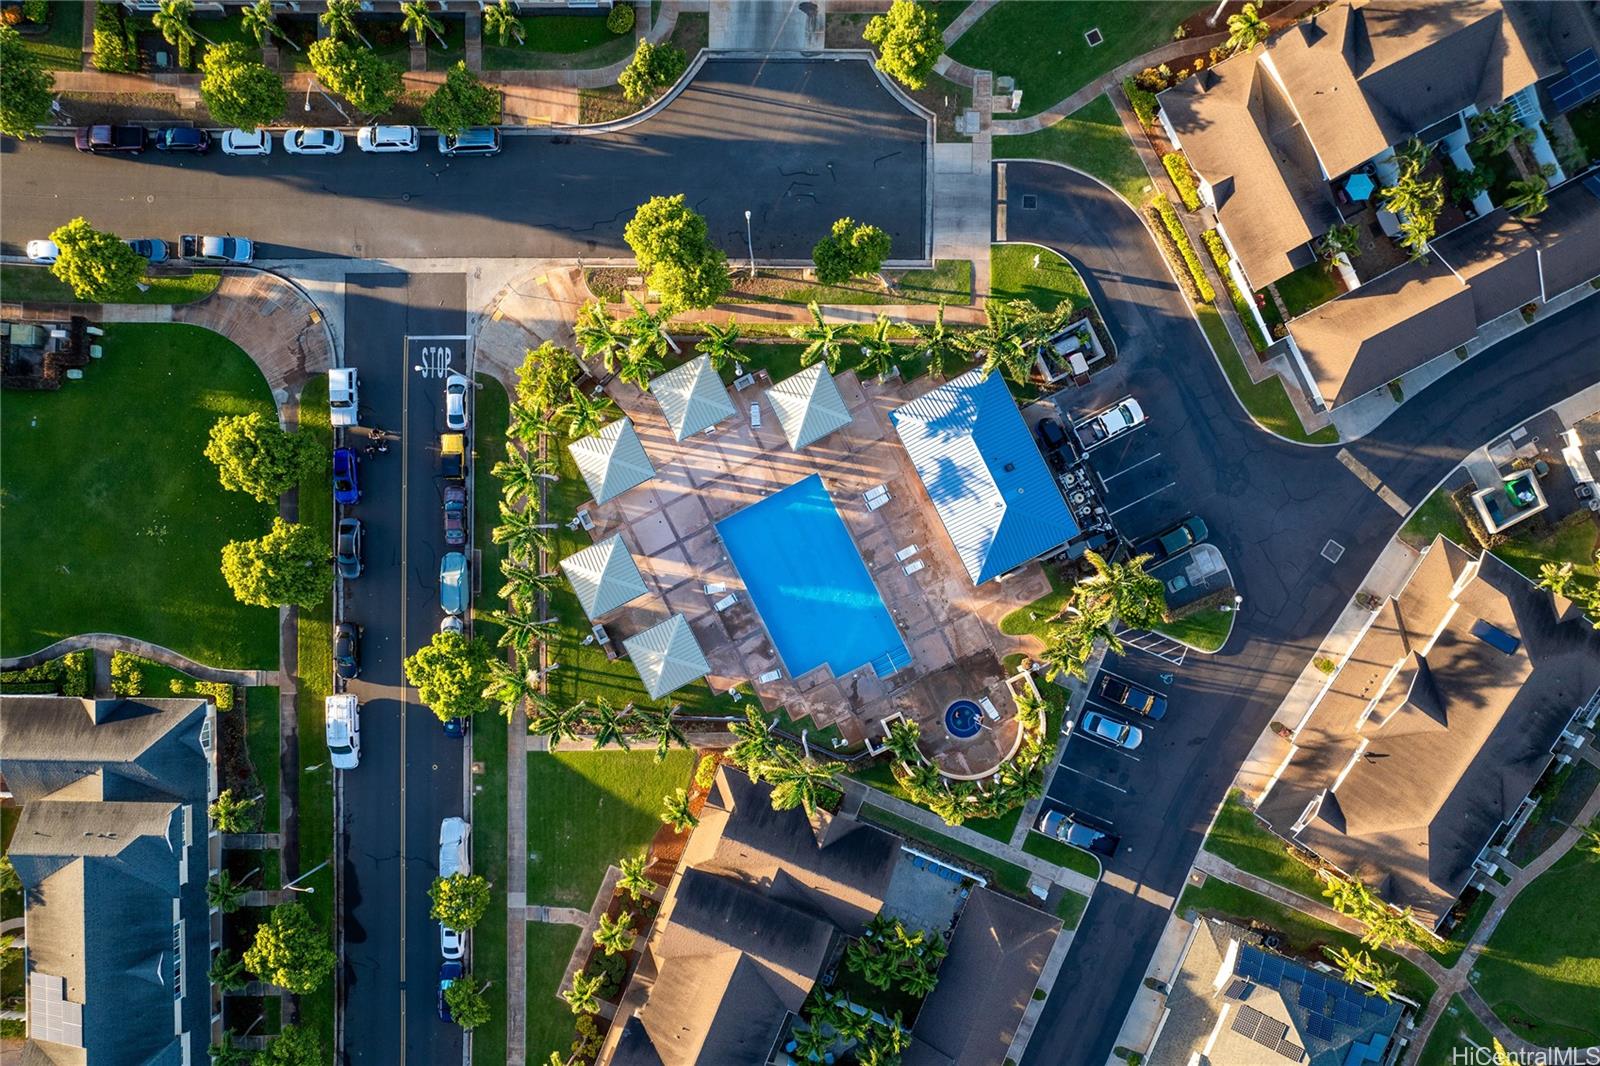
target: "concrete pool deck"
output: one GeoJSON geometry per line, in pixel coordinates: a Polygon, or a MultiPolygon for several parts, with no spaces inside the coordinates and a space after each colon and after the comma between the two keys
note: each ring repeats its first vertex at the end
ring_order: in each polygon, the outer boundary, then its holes
{"type": "Polygon", "coordinates": [[[618,641],[680,612],[687,618],[713,670],[707,680],[718,692],[748,683],[769,711],[783,706],[792,718],[810,717],[819,730],[833,724],[850,743],[881,737],[883,720],[899,713],[919,723],[925,752],[954,777],[980,776],[998,765],[1016,745],[1015,706],[1004,679],[999,648],[1011,647],[997,629],[1000,617],[1050,591],[1042,569],[1035,563],[1008,580],[974,588],[887,417],[888,412],[938,384],[930,378],[864,384],[850,371],[835,377],[852,422],[799,453],[791,451],[762,391],[770,382],[761,374],[754,387],[728,391],[739,414],[706,433],[676,442],[653,397],[615,380],[608,389],[634,424],[658,476],[602,505],[588,504],[596,542],[619,533],[634,554],[651,592],[604,619],[618,641]],[[868,664],[836,678],[825,665],[794,678],[759,684],[753,680],[783,665],[714,527],[715,522],[810,475],[819,473],[912,657],[912,666],[884,680],[868,664]],[[1002,717],[969,740],[953,739],[944,728],[944,710],[953,699],[991,698],[1002,717]],[[879,484],[887,485],[892,499],[876,511],[867,509],[862,493],[879,484]],[[895,553],[914,543],[924,569],[907,576],[895,553]],[[762,427],[752,428],[747,415],[752,402],[762,403],[762,427]],[[713,606],[730,592],[737,603],[719,613],[713,606]],[[707,584],[727,590],[706,594],[707,584]]]}

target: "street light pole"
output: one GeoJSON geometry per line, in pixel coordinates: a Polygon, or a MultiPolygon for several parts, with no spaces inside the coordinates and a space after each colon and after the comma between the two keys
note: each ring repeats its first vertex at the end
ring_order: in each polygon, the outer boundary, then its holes
{"type": "Polygon", "coordinates": [[[287,890],[314,894],[315,889],[311,887],[299,888],[295,887],[296,884],[327,866],[328,866],[332,859],[325,861],[317,866],[282,886],[283,889],[287,890]]]}
{"type": "Polygon", "coordinates": [[[754,279],[756,273],[756,269],[753,250],[753,241],[751,225],[752,213],[749,209],[744,211],[744,216],[747,226],[747,245],[750,257],[749,276],[754,279]]]}
{"type": "Polygon", "coordinates": [[[308,78],[303,108],[306,113],[311,111],[310,99],[309,99],[314,82],[314,78],[308,78]]]}

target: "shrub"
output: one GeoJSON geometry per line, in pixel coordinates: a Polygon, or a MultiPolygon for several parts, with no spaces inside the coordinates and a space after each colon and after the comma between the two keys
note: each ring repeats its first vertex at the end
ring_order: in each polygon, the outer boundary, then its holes
{"type": "Polygon", "coordinates": [[[618,77],[618,84],[628,102],[640,103],[648,99],[657,89],[673,84],[687,68],[687,58],[683,50],[667,44],[657,45],[641,39],[630,63],[618,77]]]}
{"type": "Polygon", "coordinates": [[[1201,203],[1195,174],[1182,153],[1172,152],[1163,155],[1162,162],[1174,184],[1185,207],[1192,212],[1198,210],[1201,203]]]}
{"type": "Polygon", "coordinates": [[[1247,299],[1238,288],[1228,267],[1229,255],[1225,245],[1216,230],[1209,229],[1202,232],[1202,238],[1224,283],[1231,301],[1249,336],[1256,352],[1264,352],[1268,346],[1268,340],[1262,333],[1247,299]]]}
{"type": "Polygon", "coordinates": [[[623,977],[627,965],[625,956],[621,954],[610,955],[597,951],[591,958],[586,969],[587,976],[593,977],[598,976],[603,979],[597,994],[603,999],[611,999],[620,991],[623,977]]]}
{"type": "Polygon", "coordinates": [[[623,2],[613,6],[606,19],[606,27],[613,33],[619,35],[625,34],[633,30],[636,18],[634,9],[631,3],[623,2]]]}
{"type": "Polygon", "coordinates": [[[132,29],[125,21],[121,6],[114,3],[99,3],[96,7],[93,37],[93,61],[96,69],[108,72],[136,72],[139,68],[139,59],[136,42],[132,29]]]}
{"type": "Polygon", "coordinates": [[[69,653],[57,661],[62,665],[61,694],[68,697],[87,698],[93,696],[94,672],[94,657],[92,651],[84,650],[69,653]]]}
{"type": "Polygon", "coordinates": [[[1158,236],[1165,234],[1164,248],[1170,259],[1182,262],[1188,271],[1177,271],[1179,282],[1193,301],[1214,304],[1216,294],[1210,282],[1174,208],[1164,199],[1160,199],[1149,208],[1160,225],[1157,229],[1158,236]]]}
{"type": "Polygon", "coordinates": [[[140,657],[125,652],[114,652],[111,661],[111,685],[113,694],[120,697],[136,697],[142,695],[144,690],[143,661],[140,657]]]}
{"type": "Polygon", "coordinates": [[[1124,93],[1142,125],[1148,129],[1154,128],[1159,104],[1154,93],[1144,89],[1132,75],[1123,80],[1124,93]]]}
{"type": "Polygon", "coordinates": [[[696,768],[693,780],[694,787],[702,791],[708,791],[714,783],[718,764],[718,760],[715,755],[707,754],[702,756],[696,768]]]}
{"type": "Polygon", "coordinates": [[[1466,527],[1472,538],[1482,550],[1489,551],[1503,543],[1507,538],[1502,534],[1492,534],[1488,531],[1471,499],[1475,486],[1467,485],[1457,490],[1452,496],[1452,500],[1466,527]]]}
{"type": "Polygon", "coordinates": [[[176,696],[202,696],[214,703],[219,712],[230,711],[234,705],[234,686],[223,682],[212,682],[189,679],[173,679],[168,682],[171,693],[176,696]]]}
{"type": "Polygon", "coordinates": [[[22,6],[23,15],[25,19],[36,24],[44,24],[49,21],[51,4],[49,0],[25,0],[22,6]]]}

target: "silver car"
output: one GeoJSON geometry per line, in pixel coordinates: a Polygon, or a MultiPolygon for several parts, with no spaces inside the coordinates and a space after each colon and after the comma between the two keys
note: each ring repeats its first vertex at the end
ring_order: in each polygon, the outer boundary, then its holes
{"type": "Polygon", "coordinates": [[[1116,747],[1131,751],[1139,747],[1143,738],[1142,732],[1138,727],[1113,719],[1094,711],[1082,715],[1079,730],[1116,747]]]}
{"type": "Polygon", "coordinates": [[[286,152],[299,155],[336,155],[343,151],[344,143],[344,133],[335,129],[298,127],[283,133],[283,145],[286,152]]]}
{"type": "Polygon", "coordinates": [[[442,556],[439,575],[439,591],[441,608],[446,615],[463,615],[466,611],[468,595],[467,570],[467,560],[462,552],[450,552],[442,556]]]}

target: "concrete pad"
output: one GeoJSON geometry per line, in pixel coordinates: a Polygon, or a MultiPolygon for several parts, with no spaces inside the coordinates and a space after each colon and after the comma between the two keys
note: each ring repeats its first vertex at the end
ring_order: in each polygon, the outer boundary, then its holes
{"type": "Polygon", "coordinates": [[[654,584],[658,594],[664,594],[669,590],[691,579],[694,575],[681,548],[674,543],[667,546],[639,561],[641,569],[654,584]]]}
{"type": "Polygon", "coordinates": [[[664,509],[668,520],[680,539],[685,538],[703,529],[709,522],[709,515],[700,499],[693,495],[684,495],[666,504],[664,509]]]}
{"type": "Polygon", "coordinates": [[[654,555],[675,542],[677,538],[664,513],[656,509],[633,519],[630,526],[635,540],[642,552],[648,555],[654,555]]]}

